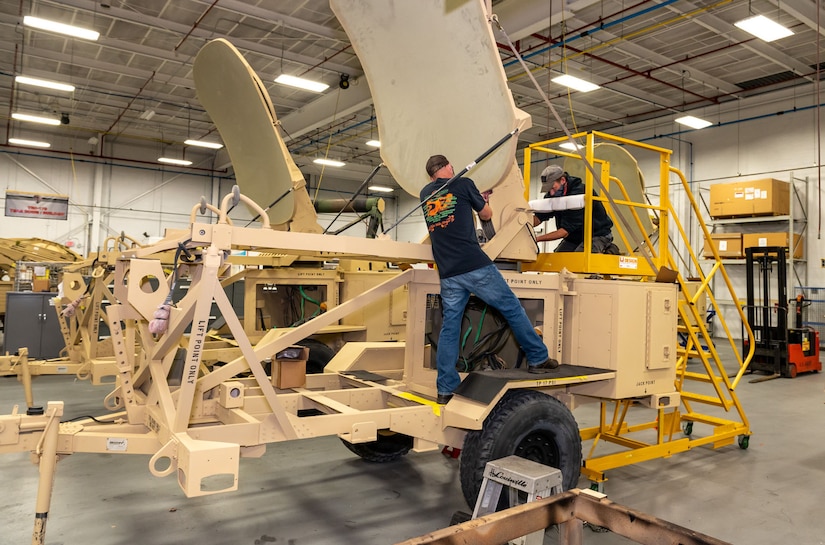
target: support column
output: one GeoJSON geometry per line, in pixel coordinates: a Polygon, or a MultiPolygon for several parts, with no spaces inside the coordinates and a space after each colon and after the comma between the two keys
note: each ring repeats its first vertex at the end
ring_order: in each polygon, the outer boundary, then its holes
{"type": "Polygon", "coordinates": [[[88,245],[86,252],[87,255],[93,252],[101,252],[100,243],[101,218],[102,200],[103,172],[105,165],[98,162],[95,167],[93,186],[93,198],[91,218],[88,226],[89,230],[88,245]]]}

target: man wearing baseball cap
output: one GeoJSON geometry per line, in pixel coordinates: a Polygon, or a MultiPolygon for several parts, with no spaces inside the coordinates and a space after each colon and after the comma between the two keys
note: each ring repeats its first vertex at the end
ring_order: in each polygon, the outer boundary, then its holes
{"type": "MultiPolygon", "coordinates": [[[[573,209],[559,210],[552,212],[536,212],[533,221],[534,226],[555,216],[556,230],[537,236],[537,242],[561,240],[555,252],[584,252],[584,225],[585,209],[573,209]]],[[[550,165],[541,173],[541,192],[545,194],[545,198],[552,198],[585,194],[585,185],[581,179],[570,175],[557,165],[550,165]]],[[[613,238],[612,233],[613,222],[607,214],[602,202],[594,200],[592,212],[592,253],[618,254],[618,248],[612,242],[613,238]]],[[[595,190],[592,195],[597,196],[595,190]]]]}

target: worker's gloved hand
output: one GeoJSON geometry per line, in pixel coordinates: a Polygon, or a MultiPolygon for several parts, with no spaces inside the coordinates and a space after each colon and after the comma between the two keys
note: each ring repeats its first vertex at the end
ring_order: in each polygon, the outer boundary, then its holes
{"type": "Polygon", "coordinates": [[[490,195],[492,194],[493,190],[491,189],[481,193],[481,195],[483,198],[485,202],[489,202],[490,195]]]}

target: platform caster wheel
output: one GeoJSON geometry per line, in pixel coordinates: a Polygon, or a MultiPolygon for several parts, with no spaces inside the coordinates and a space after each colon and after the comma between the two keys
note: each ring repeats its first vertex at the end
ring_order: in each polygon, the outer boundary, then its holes
{"type": "Polygon", "coordinates": [[[741,449],[745,450],[748,448],[749,444],[749,435],[742,435],[740,436],[739,437],[738,444],[740,448],[741,449]]]}
{"type": "Polygon", "coordinates": [[[685,422],[683,426],[683,434],[686,436],[690,436],[692,435],[693,427],[693,422],[685,422]]]}

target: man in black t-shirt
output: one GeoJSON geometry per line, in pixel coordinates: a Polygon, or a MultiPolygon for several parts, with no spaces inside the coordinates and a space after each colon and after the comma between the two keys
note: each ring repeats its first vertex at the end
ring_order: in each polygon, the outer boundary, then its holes
{"type": "MultiPolygon", "coordinates": [[[[534,226],[553,217],[556,219],[556,230],[540,235],[535,239],[539,242],[563,239],[557,247],[555,252],[584,252],[584,225],[585,209],[579,209],[558,210],[554,212],[536,212],[534,218],[534,226]]],[[[581,179],[570,175],[557,165],[550,165],[541,173],[541,192],[545,194],[545,198],[561,197],[575,195],[585,195],[585,186],[581,179]]],[[[618,254],[618,249],[613,243],[612,229],[613,223],[606,211],[602,202],[594,200],[592,210],[592,252],[618,254]]],[[[593,195],[597,196],[594,190],[593,195]]]]}
{"type": "Polygon", "coordinates": [[[443,155],[434,155],[427,160],[426,171],[431,180],[419,193],[440,279],[442,308],[442,327],[439,336],[436,361],[438,373],[437,383],[438,403],[447,403],[461,379],[456,369],[459,353],[459,341],[462,317],[471,293],[498,310],[507,321],[517,341],[526,355],[529,373],[546,373],[560,365],[555,359],[549,358],[547,347],[535,331],[521,304],[489,257],[482,250],[477,239],[473,210],[483,221],[492,218],[492,210],[471,179],[463,177],[450,181],[455,175],[453,167],[443,155]]]}

